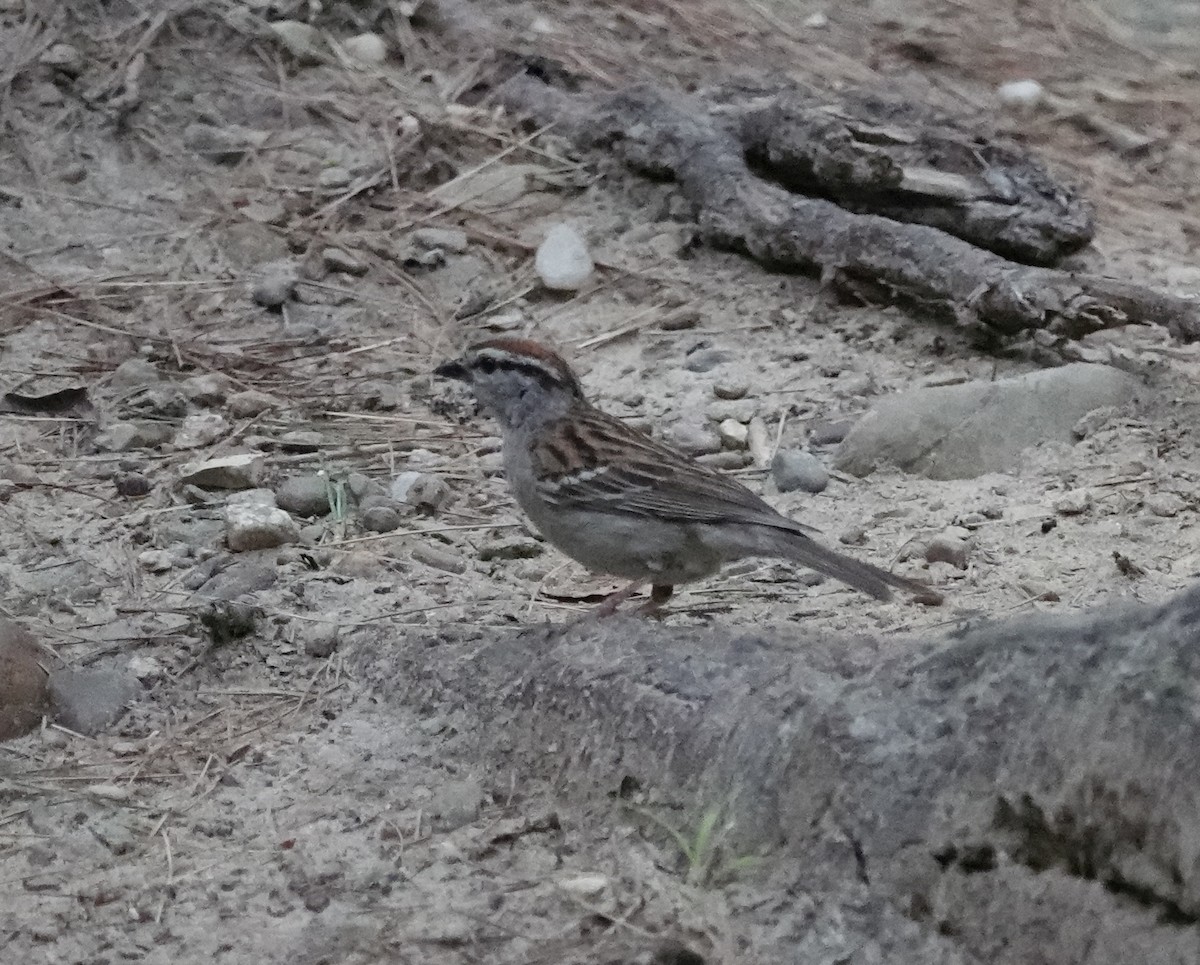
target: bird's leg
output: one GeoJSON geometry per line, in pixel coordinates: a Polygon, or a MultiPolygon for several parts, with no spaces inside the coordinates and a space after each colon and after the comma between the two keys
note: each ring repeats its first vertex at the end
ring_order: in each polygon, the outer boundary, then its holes
{"type": "Polygon", "coordinates": [[[658,584],[652,584],[650,599],[638,609],[639,615],[647,616],[656,614],[672,597],[674,590],[674,585],[658,584]]]}
{"type": "Polygon", "coordinates": [[[595,612],[596,616],[602,618],[611,616],[615,614],[620,605],[638,590],[645,581],[635,581],[620,589],[610,594],[600,603],[595,612]]]}

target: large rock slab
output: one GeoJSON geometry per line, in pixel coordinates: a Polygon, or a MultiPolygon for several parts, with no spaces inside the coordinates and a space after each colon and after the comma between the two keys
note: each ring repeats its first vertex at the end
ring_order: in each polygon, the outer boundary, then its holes
{"type": "Polygon", "coordinates": [[[1072,442],[1074,425],[1087,413],[1100,407],[1124,405],[1136,398],[1141,383],[1131,375],[1104,365],[1078,363],[1002,380],[917,389],[888,398],[856,424],[838,450],[834,465],[841,471],[864,477],[880,466],[890,465],[936,480],[972,478],[986,473],[1013,471],[1024,449],[1050,441],[1072,442]]]}
{"type": "Polygon", "coordinates": [[[815,933],[795,933],[773,951],[779,961],[835,960],[871,943],[890,962],[967,961],[1109,965],[1200,962],[1200,587],[1164,604],[998,622],[923,641],[823,638],[793,633],[662,627],[624,618],[509,634],[488,631],[419,641],[371,670],[385,694],[477,722],[480,761],[505,774],[551,774],[580,802],[612,801],[626,788],[651,788],[697,810],[726,801],[738,827],[731,854],[762,848],[828,918],[841,923],[814,948],[815,933]]]}

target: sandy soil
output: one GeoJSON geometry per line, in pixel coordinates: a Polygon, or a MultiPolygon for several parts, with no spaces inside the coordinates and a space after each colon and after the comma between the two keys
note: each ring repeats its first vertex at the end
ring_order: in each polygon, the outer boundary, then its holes
{"type": "MultiPolygon", "coordinates": [[[[965,113],[1020,140],[1097,199],[1100,233],[1077,266],[1194,293],[1200,78],[1170,39],[1136,32],[1080,3],[1048,19],[1025,4],[947,0],[857,4],[851,12],[780,2],[732,13],[720,4],[499,4],[393,19],[407,4],[332,5],[313,22],[337,41],[376,29],[392,49],[384,65],[357,71],[332,54],[298,64],[259,23],[305,13],[299,4],[165,5],[158,9],[0,2],[0,389],[32,395],[83,385],[97,415],[0,415],[0,610],[37,633],[53,667],[133,667],[145,694],[115,728],[92,739],[54,727],[0,746],[0,946],[11,961],[535,962],[696,961],[658,943],[677,939],[709,962],[755,961],[776,939],[741,913],[771,893],[761,876],[727,856],[689,858],[666,826],[695,842],[699,825],[665,801],[566,803],[554,785],[492,767],[473,753],[471,711],[398,704],[371,669],[393,651],[420,652],[443,626],[482,634],[576,617],[606,588],[533,538],[506,496],[492,432],[430,368],[482,331],[528,332],[562,347],[602,406],[666,434],[704,427],[712,414],[759,415],[782,447],[801,447],[814,426],[852,418],[905,387],[1026,372],[1030,363],[982,355],[951,330],[888,308],[825,304],[812,278],[772,275],[734,255],[699,249],[670,185],[647,183],[546,133],[530,137],[478,102],[504,68],[498,47],[543,57],[597,83],[711,81],[743,63],[809,84],[873,83],[965,113]],[[250,593],[262,616],[250,636],[216,647],[199,621],[201,576],[225,561],[222,493],[207,504],[179,486],[181,467],[194,460],[256,449],[266,453],[267,484],[324,469],[336,489],[356,473],[385,482],[411,468],[440,476],[450,493],[433,513],[409,510],[394,533],[365,533],[356,509],[303,523],[303,545],[241,555],[222,594],[250,593]],[[540,290],[530,255],[547,226],[567,218],[582,227],[602,268],[585,291],[565,297],[540,290]],[[1081,109],[1016,116],[994,107],[994,85],[1031,75],[1081,109]],[[281,313],[254,303],[253,288],[291,258],[302,280],[281,313]],[[429,227],[465,230],[467,249],[431,259],[411,233],[429,227]],[[133,424],[159,442],[111,451],[112,425],[133,424]],[[682,365],[688,354],[712,347],[732,357],[705,373],[682,365]],[[1111,145],[1116,127],[1152,139],[1123,154],[1111,145]],[[230,402],[251,389],[270,396],[257,414],[230,402]],[[40,63],[58,42],[73,45],[78,62],[40,63]],[[121,495],[130,473],[149,481],[146,495],[121,495]]],[[[823,494],[776,493],[760,468],[737,470],[782,510],[836,538],[861,528],[855,552],[885,565],[953,524],[971,529],[969,567],[905,562],[947,592],[943,608],[870,601],[775,564],[746,565],[677,595],[670,624],[747,623],[898,634],[1029,608],[1087,609],[1118,598],[1161,600],[1200,571],[1195,505],[1198,353],[1149,328],[1107,339],[1158,374],[1154,401],[1101,423],[1082,442],[1032,452],[1009,473],[943,483],[883,471],[861,480],[836,475],[823,494]],[[1088,512],[1063,517],[1053,507],[1066,490],[1092,490],[1088,512]],[[1169,516],[1147,505],[1157,493],[1181,497],[1169,516]]]]}

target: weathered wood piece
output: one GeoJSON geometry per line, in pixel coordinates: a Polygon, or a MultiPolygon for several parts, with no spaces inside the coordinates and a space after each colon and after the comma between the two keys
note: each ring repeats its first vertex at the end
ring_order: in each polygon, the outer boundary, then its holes
{"type": "Polygon", "coordinates": [[[1004,337],[1039,329],[1064,340],[1131,323],[1160,323],[1182,342],[1200,338],[1200,304],[1129,282],[1016,263],[929,225],[906,223],[876,214],[858,214],[830,200],[798,194],[753,172],[748,161],[749,146],[763,144],[763,137],[746,138],[746,124],[718,116],[699,100],[640,86],[612,95],[567,94],[524,74],[507,82],[497,93],[502,104],[543,124],[550,123],[584,147],[607,149],[635,169],[650,176],[674,179],[696,210],[702,238],[714,245],[740,251],[773,268],[819,270],[824,281],[865,300],[899,302],[914,311],[948,317],[1004,337]]]}
{"type": "Polygon", "coordinates": [[[508,775],[535,773],[559,778],[566,793],[603,809],[623,785],[652,787],[699,806],[729,802],[742,836],[733,854],[764,845],[778,868],[793,868],[806,894],[857,914],[874,902],[867,931],[910,950],[887,960],[917,962],[933,947],[994,963],[1159,963],[1200,961],[1200,715],[1196,714],[1200,661],[1200,588],[1160,605],[1123,607],[1086,615],[1043,615],[989,624],[933,640],[838,639],[793,631],[667,628],[626,618],[506,634],[492,630],[411,642],[394,664],[375,664],[383,693],[475,724],[480,760],[508,775]]]}

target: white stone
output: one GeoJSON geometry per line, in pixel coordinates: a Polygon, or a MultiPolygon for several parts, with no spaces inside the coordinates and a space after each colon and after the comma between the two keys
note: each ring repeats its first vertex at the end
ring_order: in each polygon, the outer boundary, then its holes
{"type": "Polygon", "coordinates": [[[273,506],[237,503],[226,507],[226,541],[230,550],[237,552],[273,548],[298,541],[300,535],[298,525],[286,511],[273,506]]]}
{"type": "Polygon", "coordinates": [[[351,37],[344,41],[343,48],[346,54],[353,60],[365,65],[379,64],[385,61],[387,56],[387,46],[382,37],[372,33],[365,33],[351,37]]]}
{"type": "Polygon", "coordinates": [[[209,445],[226,435],[230,430],[230,425],[224,417],[215,413],[201,413],[185,417],[173,443],[177,449],[194,449],[209,445]]]}
{"type": "Polygon", "coordinates": [[[1023,109],[1031,109],[1040,105],[1044,100],[1046,92],[1042,85],[1034,79],[1023,79],[1002,84],[997,89],[997,95],[1001,103],[1007,107],[1023,109]]]}
{"type": "Polygon", "coordinates": [[[734,419],[730,418],[722,421],[717,428],[718,434],[723,444],[729,449],[745,449],[748,444],[749,431],[746,425],[734,419]]]}
{"type": "Polygon", "coordinates": [[[564,291],[574,291],[580,289],[591,276],[594,270],[594,263],[583,238],[575,228],[565,223],[559,223],[551,228],[538,248],[535,259],[535,269],[543,284],[551,290],[564,291]]]}
{"type": "Polygon", "coordinates": [[[306,23],[290,20],[280,20],[268,25],[268,29],[285,48],[298,59],[305,60],[313,58],[320,44],[320,36],[317,29],[306,23]]]}

